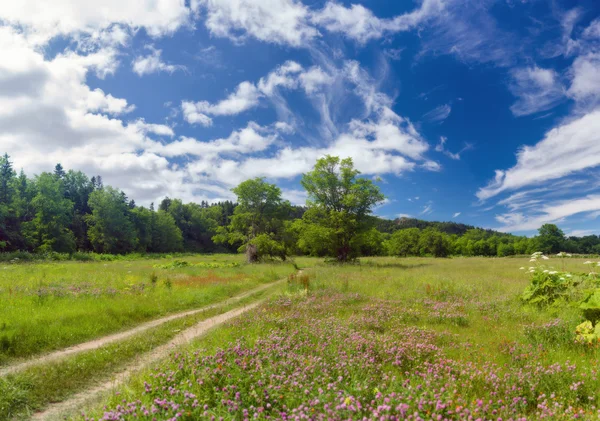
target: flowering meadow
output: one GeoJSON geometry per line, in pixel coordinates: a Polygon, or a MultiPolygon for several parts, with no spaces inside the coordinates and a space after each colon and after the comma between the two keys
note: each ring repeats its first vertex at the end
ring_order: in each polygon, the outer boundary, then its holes
{"type": "MultiPolygon", "coordinates": [[[[87,410],[77,419],[94,420],[248,420],[252,419],[321,420],[371,419],[384,420],[547,420],[600,419],[598,345],[576,341],[576,327],[586,319],[574,306],[544,307],[524,302],[520,297],[530,281],[519,269],[525,259],[374,259],[357,266],[331,266],[315,264],[305,272],[303,280],[291,276],[286,292],[212,333],[138,375],[112,393],[102,405],[87,410]]],[[[565,263],[575,269],[581,261],[565,263]]],[[[552,264],[566,264],[552,257],[552,264]]]]}
{"type": "Polygon", "coordinates": [[[277,264],[265,265],[259,268],[240,264],[243,260],[242,256],[230,255],[215,255],[157,259],[78,262],[74,261],[33,263],[15,260],[0,263],[0,368],[10,363],[132,327],[142,322],[172,313],[200,307],[221,301],[265,283],[284,278],[295,270],[292,265],[277,264]]]}

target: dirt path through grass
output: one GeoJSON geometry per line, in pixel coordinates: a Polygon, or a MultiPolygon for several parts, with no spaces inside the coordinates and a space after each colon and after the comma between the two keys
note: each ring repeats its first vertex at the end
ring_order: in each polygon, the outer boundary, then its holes
{"type": "Polygon", "coordinates": [[[141,356],[137,362],[118,374],[115,374],[111,380],[79,393],[67,400],[50,406],[45,410],[36,414],[31,418],[34,420],[51,420],[64,419],[65,414],[73,415],[75,411],[92,402],[104,393],[124,382],[133,372],[140,370],[150,364],[166,357],[177,347],[203,335],[213,328],[246,312],[256,307],[264,302],[267,298],[263,298],[257,302],[244,306],[205,320],[183,331],[166,344],[156,348],[152,351],[141,356]]]}
{"type": "Polygon", "coordinates": [[[118,333],[102,337],[67,348],[50,353],[43,356],[5,367],[0,369],[0,377],[13,373],[38,364],[41,364],[63,358],[67,356],[86,351],[96,349],[108,344],[122,340],[175,319],[181,318],[219,307],[238,301],[269,288],[285,280],[280,280],[259,287],[228,299],[224,301],[200,308],[174,314],[143,323],[132,329],[118,333]]]}

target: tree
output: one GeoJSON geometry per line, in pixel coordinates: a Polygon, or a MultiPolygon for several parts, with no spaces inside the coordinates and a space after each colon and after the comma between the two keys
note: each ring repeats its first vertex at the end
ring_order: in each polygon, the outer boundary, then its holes
{"type": "Polygon", "coordinates": [[[62,252],[73,252],[76,246],[73,232],[68,228],[72,218],[73,202],[64,198],[64,186],[62,181],[49,173],[43,173],[35,179],[37,193],[33,198],[31,203],[35,213],[34,219],[24,224],[25,235],[29,243],[36,251],[45,252],[51,251],[62,252]]]}
{"type": "Polygon", "coordinates": [[[91,214],[86,216],[86,221],[89,227],[88,232],[89,239],[94,250],[101,253],[127,253],[135,250],[138,242],[137,233],[129,215],[130,210],[124,201],[121,192],[111,187],[106,187],[91,193],[88,202],[91,209],[91,214]]]}
{"type": "Polygon", "coordinates": [[[385,245],[388,254],[395,256],[414,256],[419,255],[419,246],[420,230],[417,228],[410,228],[399,230],[393,233],[385,245]]]}
{"type": "Polygon", "coordinates": [[[14,192],[14,186],[13,181],[16,176],[16,173],[12,166],[12,162],[10,161],[10,157],[5,152],[4,156],[0,156],[0,204],[7,204],[11,202],[12,196],[14,192]]]}
{"type": "Polygon", "coordinates": [[[156,252],[160,252],[181,251],[183,248],[183,239],[181,230],[177,226],[173,217],[167,212],[160,210],[153,214],[152,227],[152,242],[151,251],[156,252]]]}
{"type": "Polygon", "coordinates": [[[268,183],[262,178],[254,178],[243,182],[232,190],[238,198],[238,205],[235,209],[228,226],[219,228],[213,239],[216,243],[222,243],[239,244],[239,249],[247,252],[248,262],[255,262],[262,257],[253,239],[262,234],[270,234],[269,238],[274,241],[283,231],[284,226],[282,218],[290,204],[281,198],[281,191],[276,185],[268,183]]]}
{"type": "Polygon", "coordinates": [[[54,174],[57,178],[62,179],[66,174],[61,164],[59,163],[57,163],[54,170],[54,174]]]}
{"type": "Polygon", "coordinates": [[[422,231],[419,240],[419,248],[421,256],[432,255],[435,257],[446,257],[450,251],[450,244],[448,236],[445,234],[440,232],[433,228],[427,228],[422,231]]]}
{"type": "Polygon", "coordinates": [[[317,209],[307,219],[307,223],[314,223],[326,229],[331,237],[332,246],[328,251],[328,255],[335,258],[340,262],[346,262],[355,257],[357,253],[357,248],[353,246],[353,241],[357,235],[369,229],[369,216],[374,205],[383,201],[384,197],[379,188],[372,180],[358,177],[360,172],[355,169],[351,158],[342,159],[329,155],[318,160],[312,171],[303,175],[301,183],[308,193],[308,209],[317,209]]]}
{"type": "Polygon", "coordinates": [[[565,241],[565,236],[563,231],[558,228],[555,224],[545,224],[540,227],[538,231],[538,235],[536,239],[537,246],[539,250],[545,253],[556,253],[561,252],[565,241]]]}

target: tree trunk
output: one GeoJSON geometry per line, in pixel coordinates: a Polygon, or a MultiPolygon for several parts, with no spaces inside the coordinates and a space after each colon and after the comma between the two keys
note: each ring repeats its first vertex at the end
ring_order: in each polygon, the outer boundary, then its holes
{"type": "Polygon", "coordinates": [[[254,263],[258,262],[258,253],[257,246],[253,244],[248,244],[246,250],[247,263],[254,263]]]}

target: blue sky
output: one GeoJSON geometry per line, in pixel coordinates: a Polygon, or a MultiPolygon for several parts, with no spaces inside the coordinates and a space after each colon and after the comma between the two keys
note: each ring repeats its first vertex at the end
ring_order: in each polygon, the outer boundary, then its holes
{"type": "Polygon", "coordinates": [[[388,200],[375,211],[388,219],[403,215],[432,220],[451,220],[528,235],[545,222],[558,223],[566,232],[577,235],[600,232],[600,4],[596,1],[505,0],[343,1],[303,0],[104,0],[102,9],[88,0],[25,0],[1,7],[0,23],[0,152],[9,152],[18,168],[23,167],[30,175],[51,169],[55,163],[104,177],[105,183],[119,187],[142,204],[157,202],[166,195],[190,201],[231,199],[230,188],[247,178],[261,176],[279,185],[292,203],[303,204],[305,197],[298,180],[325,153],[352,157],[364,176],[378,178],[388,200]]]}

